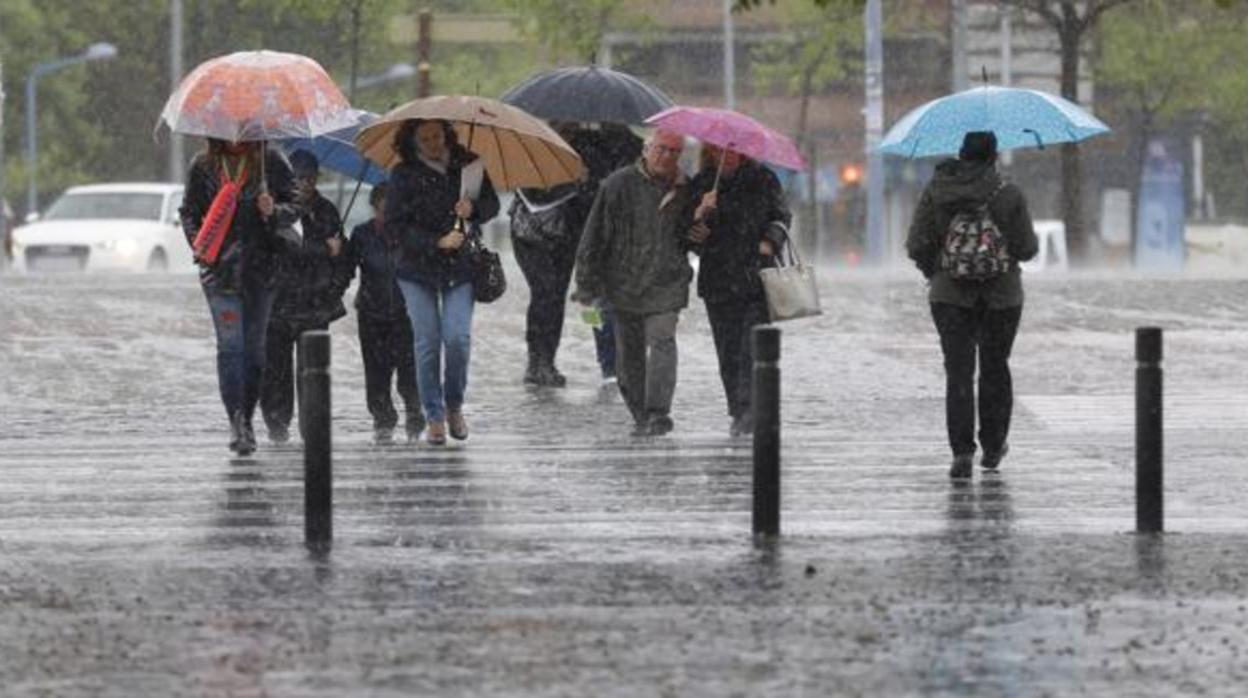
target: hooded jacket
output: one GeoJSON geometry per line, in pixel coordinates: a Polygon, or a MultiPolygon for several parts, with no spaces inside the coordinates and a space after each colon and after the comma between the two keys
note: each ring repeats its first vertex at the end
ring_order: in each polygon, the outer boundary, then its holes
{"type": "MultiPolygon", "coordinates": [[[[717,209],[708,215],[705,222],[711,230],[710,238],[700,244],[693,244],[692,249],[701,256],[697,284],[698,295],[709,303],[742,302],[766,302],[757,271],[768,261],[759,252],[760,241],[769,240],[778,254],[786,240],[790,216],[779,181],[771,171],[759,164],[744,160],[732,176],[720,178],[717,209]]],[[[716,169],[705,169],[694,178],[691,188],[691,203],[695,204],[715,186],[716,169]]]]}
{"type": "Polygon", "coordinates": [[[693,275],[687,256],[687,237],[692,212],[687,184],[679,179],[671,186],[650,176],[640,160],[615,172],[606,179],[596,197],[577,250],[575,275],[577,289],[572,298],[583,303],[604,297],[617,311],[641,315],[659,314],[683,309],[688,304],[688,287],[693,275]]]}
{"type": "Polygon", "coordinates": [[[935,173],[921,196],[906,242],[908,254],[930,283],[929,302],[973,307],[983,300],[993,310],[1023,305],[1024,295],[1018,263],[1033,258],[1039,249],[1024,195],[1016,185],[1003,182],[992,162],[949,159],[937,165],[935,173]],[[940,267],[940,254],[950,221],[957,212],[975,209],[986,202],[993,221],[1006,238],[1009,252],[1014,262],[1006,273],[985,282],[960,281],[952,279],[940,267]]]}
{"type": "MultiPolygon", "coordinates": [[[[399,279],[423,283],[434,288],[445,288],[472,281],[472,267],[466,244],[456,251],[444,251],[437,247],[437,241],[453,228],[456,220],[454,208],[459,198],[461,173],[464,166],[477,159],[476,155],[457,144],[451,147],[451,157],[445,173],[439,172],[418,158],[411,162],[404,161],[392,171],[385,204],[385,225],[388,233],[400,242],[402,253],[396,272],[399,279]]],[[[478,198],[474,203],[472,216],[468,221],[469,235],[480,235],[480,225],[495,217],[499,211],[499,202],[489,176],[484,174],[478,198]]]]}
{"type": "MultiPolygon", "coordinates": [[[[275,202],[275,211],[269,219],[262,218],[256,204],[258,176],[249,176],[245,182],[229,232],[216,263],[212,265],[200,264],[200,280],[204,287],[221,291],[238,292],[245,281],[271,288],[276,276],[276,268],[278,257],[290,250],[290,244],[279,235],[279,228],[293,226],[301,214],[301,208],[294,202],[294,175],[286,159],[276,151],[265,150],[265,177],[268,189],[275,202]]],[[[188,245],[192,244],[220,187],[220,173],[205,154],[195,157],[188,173],[183,201],[179,211],[182,226],[188,245]]]]}

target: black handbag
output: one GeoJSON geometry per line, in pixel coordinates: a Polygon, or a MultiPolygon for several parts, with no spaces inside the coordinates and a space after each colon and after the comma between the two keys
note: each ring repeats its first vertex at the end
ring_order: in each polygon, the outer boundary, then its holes
{"type": "Polygon", "coordinates": [[[504,294],[507,284],[501,260],[499,254],[488,249],[481,241],[478,235],[471,237],[469,253],[472,272],[473,291],[475,302],[488,303],[495,301],[504,294]]]}

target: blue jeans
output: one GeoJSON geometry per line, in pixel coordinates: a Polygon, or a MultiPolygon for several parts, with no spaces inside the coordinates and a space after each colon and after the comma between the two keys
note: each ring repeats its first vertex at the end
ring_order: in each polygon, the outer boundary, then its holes
{"type": "Polygon", "coordinates": [[[217,345],[217,367],[220,393],[228,418],[241,410],[249,422],[259,398],[262,377],[266,359],[266,334],[274,296],[272,291],[257,283],[243,282],[241,291],[224,291],[205,287],[204,292],[212,315],[217,345]]]}
{"type": "Polygon", "coordinates": [[[413,331],[418,391],[426,418],[429,422],[444,421],[448,410],[457,411],[462,407],[467,383],[471,341],[471,325],[474,306],[472,283],[464,283],[448,288],[437,288],[416,282],[400,279],[399,283],[413,331]],[[443,355],[445,351],[445,365],[443,374],[443,355]]]}
{"type": "Polygon", "coordinates": [[[597,301],[603,320],[602,326],[593,329],[597,358],[602,376],[606,378],[616,376],[617,372],[616,361],[615,314],[611,306],[604,301],[597,301]]]}

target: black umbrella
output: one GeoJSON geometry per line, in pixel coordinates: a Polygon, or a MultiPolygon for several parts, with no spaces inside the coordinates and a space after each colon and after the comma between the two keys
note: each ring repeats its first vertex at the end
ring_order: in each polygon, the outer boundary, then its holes
{"type": "Polygon", "coordinates": [[[500,99],[504,102],[520,108],[540,118],[553,121],[596,122],[643,125],[646,118],[674,105],[672,100],[660,90],[628,74],[598,66],[562,68],[537,74],[507,91],[500,99]]]}

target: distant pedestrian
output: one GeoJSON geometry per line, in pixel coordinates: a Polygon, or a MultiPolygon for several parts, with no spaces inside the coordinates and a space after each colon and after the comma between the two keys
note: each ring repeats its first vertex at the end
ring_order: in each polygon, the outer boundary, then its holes
{"type": "Polygon", "coordinates": [[[684,146],[681,135],[658,130],[648,139],[640,160],[613,173],[603,183],[592,208],[578,249],[574,300],[586,304],[604,298],[616,311],[616,339],[619,388],[634,420],[633,435],[662,435],[674,428],[670,413],[677,377],[676,328],[680,312],[688,303],[688,288],[693,272],[686,259],[691,210],[688,187],[677,164],[684,146]]]}
{"type": "Polygon", "coordinates": [[[405,407],[405,432],[409,442],[417,440],[425,426],[419,400],[416,377],[412,328],[395,274],[400,252],[399,241],[385,227],[385,201],[387,187],[384,183],[374,186],[368,198],[375,216],[354,228],[347,244],[347,257],[353,268],[359,267],[360,281],[355,297],[359,339],[365,374],[366,403],[373,422],[375,440],[380,443],[391,442],[398,418],[391,394],[391,379],[397,375],[396,387],[405,407]]]}
{"type": "Polygon", "coordinates": [[[690,185],[693,200],[698,202],[690,234],[694,251],[700,255],[697,289],[705,304],[718,357],[720,375],[731,419],[730,434],[736,436],[753,433],[753,416],[751,402],[752,370],[751,328],[769,321],[768,310],[758,272],[761,267],[771,265],[774,256],[786,241],[790,214],[778,178],[765,167],[733,151],[705,144],[702,149],[701,169],[690,185]]]}
{"type": "Polygon", "coordinates": [[[402,161],[392,171],[385,206],[386,231],[399,240],[403,250],[396,272],[413,330],[419,392],[427,423],[426,440],[432,445],[444,445],[447,433],[461,441],[469,436],[463,410],[468,377],[474,302],[471,260],[464,250],[470,236],[480,236],[480,225],[497,215],[500,204],[487,174],[483,176],[476,197],[461,192],[462,171],[478,158],[457,142],[454,130],[443,120],[408,120],[395,134],[394,149],[402,161]]]}
{"type": "Polygon", "coordinates": [[[273,301],[272,283],[278,259],[290,249],[280,232],[298,221],[301,209],[295,201],[294,178],[289,165],[283,156],[254,142],[233,143],[209,138],[206,149],[196,156],[188,172],[180,218],[188,243],[193,243],[205,219],[227,181],[240,186],[237,208],[228,222],[228,232],[214,262],[199,261],[200,282],[212,314],[217,344],[217,370],[221,397],[230,422],[230,449],[243,456],[252,453],[257,446],[251,420],[259,397],[265,361],[266,334],[273,301]]]}
{"type": "Polygon", "coordinates": [[[284,256],[278,264],[273,309],[267,332],[265,370],[260,402],[270,441],[279,444],[289,441],[289,427],[294,413],[295,385],[293,358],[300,335],[309,330],[327,330],[330,323],[347,314],[341,298],[351,279],[352,269],[342,252],[345,244],[340,216],[334,204],[318,192],[319,162],[314,154],[298,149],[290,157],[296,180],[296,199],[301,208],[302,243],[294,253],[284,256]]]}
{"type": "Polygon", "coordinates": [[[949,476],[960,479],[970,477],[975,450],[976,399],[975,384],[977,353],[979,373],[978,388],[979,445],[982,450],[981,467],[995,471],[1008,451],[1008,437],[1013,401],[1012,379],[1008,362],[1021,317],[1024,296],[1019,263],[1036,256],[1038,245],[1024,195],[1016,185],[1004,181],[996,171],[997,143],[993,132],[967,132],[958,158],[941,161],[921,198],[906,240],[908,253],[928,280],[931,311],[941,342],[946,374],[946,420],[953,461],[949,476]]]}

